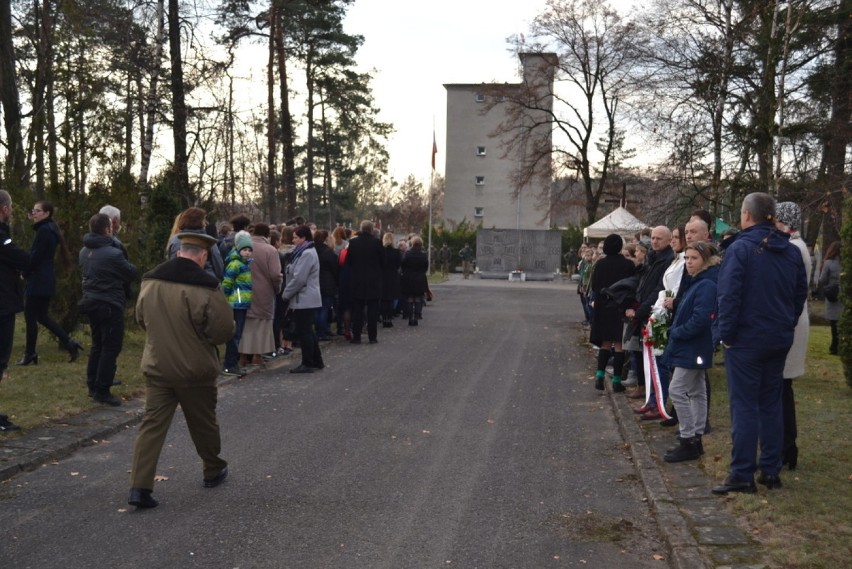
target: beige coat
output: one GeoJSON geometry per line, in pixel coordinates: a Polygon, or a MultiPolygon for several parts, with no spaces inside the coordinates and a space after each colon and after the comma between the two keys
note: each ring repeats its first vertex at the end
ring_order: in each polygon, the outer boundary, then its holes
{"type": "Polygon", "coordinates": [[[146,332],[146,340],[141,363],[141,369],[148,382],[157,385],[180,386],[211,384],[219,374],[218,346],[228,341],[235,332],[233,313],[218,285],[218,281],[207,273],[191,260],[177,257],[160,265],[143,277],[140,293],[136,305],[136,320],[146,332]]]}
{"type": "MultiPolygon", "coordinates": [[[[805,374],[805,361],[808,348],[809,326],[808,303],[806,299],[805,304],[794,331],[794,339],[785,361],[785,365],[783,373],[783,378],[795,378],[805,374]]],[[[811,259],[806,245],[797,232],[791,235],[790,243],[797,246],[801,252],[807,275],[807,282],[810,282],[811,276],[811,259]]]]}
{"type": "Polygon", "coordinates": [[[272,320],[274,315],[275,296],[281,292],[282,278],[282,271],[280,258],[276,249],[268,243],[268,239],[258,236],[252,236],[253,248],[253,260],[251,264],[252,288],[252,303],[247,313],[248,318],[272,320]]]}

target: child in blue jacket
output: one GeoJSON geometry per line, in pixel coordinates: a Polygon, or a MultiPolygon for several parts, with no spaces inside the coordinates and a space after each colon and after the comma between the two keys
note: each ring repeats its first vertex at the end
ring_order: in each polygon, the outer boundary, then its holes
{"type": "Polygon", "coordinates": [[[704,242],[697,242],[687,246],[684,251],[685,269],[692,278],[691,285],[680,302],[669,330],[669,337],[664,356],[666,363],[673,371],[669,388],[669,396],[677,413],[680,431],[679,444],[668,451],[663,458],[667,462],[679,462],[698,459],[703,452],[702,438],[707,416],[707,396],[704,375],[706,369],[712,367],[713,347],[711,326],[716,313],[717,282],[720,258],[714,245],[704,242]]]}

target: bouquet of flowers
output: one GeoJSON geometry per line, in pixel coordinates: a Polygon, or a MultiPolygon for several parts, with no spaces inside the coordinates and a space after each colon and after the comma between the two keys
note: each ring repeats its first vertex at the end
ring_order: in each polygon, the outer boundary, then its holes
{"type": "Polygon", "coordinates": [[[645,344],[653,347],[653,354],[656,356],[661,356],[665,350],[668,341],[669,325],[669,316],[667,311],[662,310],[660,311],[653,311],[647,323],[643,329],[643,336],[645,344]]]}

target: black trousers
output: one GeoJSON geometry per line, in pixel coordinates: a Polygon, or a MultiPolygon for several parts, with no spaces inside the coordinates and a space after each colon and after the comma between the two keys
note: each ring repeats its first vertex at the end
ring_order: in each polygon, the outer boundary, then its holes
{"type": "Polygon", "coordinates": [[[104,303],[99,303],[87,313],[92,333],[92,343],[87,368],[87,384],[90,392],[102,395],[109,394],[111,386],[115,378],[118,357],[123,346],[124,324],[124,309],[104,303]]]}
{"type": "Polygon", "coordinates": [[[320,368],[324,367],[322,356],[317,337],[314,330],[314,321],[316,308],[308,309],[293,309],[293,315],[296,329],[296,333],[299,339],[302,357],[302,365],[320,368]]]}
{"type": "Polygon", "coordinates": [[[45,296],[27,296],[25,302],[26,342],[26,349],[25,354],[32,355],[36,353],[36,349],[38,333],[38,324],[41,324],[57,337],[62,346],[67,349],[70,338],[66,332],[49,316],[49,308],[51,297],[45,296]]]}
{"type": "Polygon", "coordinates": [[[352,299],[352,327],[353,339],[360,339],[364,325],[364,315],[366,307],[367,331],[369,340],[377,340],[377,335],[379,311],[379,305],[380,301],[377,299],[352,299]]]}
{"type": "Polygon", "coordinates": [[[16,314],[13,312],[8,314],[0,316],[0,377],[3,373],[7,368],[11,355],[13,344],[16,314]]]}

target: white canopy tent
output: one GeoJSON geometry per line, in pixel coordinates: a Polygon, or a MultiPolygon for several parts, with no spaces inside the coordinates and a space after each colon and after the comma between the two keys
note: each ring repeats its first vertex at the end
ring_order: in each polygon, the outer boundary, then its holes
{"type": "Polygon", "coordinates": [[[631,214],[628,210],[623,207],[619,206],[609,214],[585,228],[583,231],[584,238],[602,239],[611,234],[617,234],[623,237],[632,236],[648,226],[631,214]]]}

